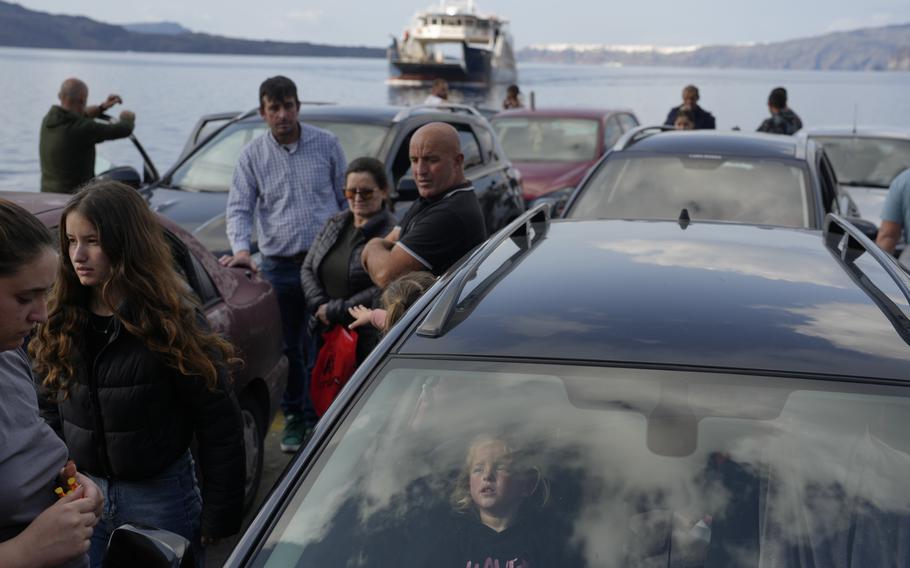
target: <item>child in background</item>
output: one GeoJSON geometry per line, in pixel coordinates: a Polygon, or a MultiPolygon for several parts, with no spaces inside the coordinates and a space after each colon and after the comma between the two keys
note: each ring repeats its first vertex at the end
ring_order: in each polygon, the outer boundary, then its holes
{"type": "Polygon", "coordinates": [[[354,329],[363,325],[371,324],[383,333],[387,332],[406,312],[409,307],[437,280],[432,273],[424,271],[415,271],[402,276],[390,284],[383,293],[381,297],[382,309],[371,309],[361,305],[350,308],[349,313],[356,320],[349,325],[349,329],[354,329]]]}

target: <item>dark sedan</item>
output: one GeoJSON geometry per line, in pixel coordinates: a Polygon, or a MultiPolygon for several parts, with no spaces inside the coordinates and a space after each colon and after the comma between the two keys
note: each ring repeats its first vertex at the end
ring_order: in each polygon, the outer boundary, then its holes
{"type": "Polygon", "coordinates": [[[508,110],[493,116],[491,122],[509,158],[522,175],[523,185],[523,196],[529,207],[541,202],[549,202],[559,211],[589,170],[609,148],[615,144],[623,133],[639,125],[639,121],[632,111],[624,109],[576,108],[538,108],[508,110]]]}
{"type": "Polygon", "coordinates": [[[355,373],[264,504],[225,566],[499,567],[730,566],[820,566],[910,566],[910,512],[906,479],[910,473],[910,414],[908,282],[906,273],[846,220],[829,214],[819,231],[711,222],[567,221],[548,223],[544,210],[535,209],[483,245],[419,299],[355,373]]]}
{"type": "MultiPolygon", "coordinates": [[[[300,121],[331,131],[338,137],[348,160],[363,156],[376,157],[385,164],[393,190],[392,198],[397,216],[401,216],[418,196],[416,185],[411,175],[408,147],[411,136],[421,125],[436,121],[446,122],[457,130],[460,138],[466,176],[473,183],[486,219],[488,233],[494,232],[522,213],[525,208],[521,195],[521,178],[506,157],[488,121],[473,108],[459,105],[426,107],[305,105],[300,110],[300,121]]],[[[240,152],[247,143],[266,132],[266,125],[255,109],[245,113],[223,113],[204,117],[197,123],[178,162],[158,179],[152,168],[146,167],[145,188],[153,208],[196,235],[207,248],[216,253],[226,252],[230,249],[224,230],[224,213],[234,167],[240,152]]],[[[134,184],[138,185],[138,175],[133,172],[134,184]]]]}
{"type": "MultiPolygon", "coordinates": [[[[245,364],[232,377],[235,391],[242,410],[247,473],[245,505],[251,506],[259,485],[263,464],[265,435],[278,408],[287,378],[287,361],[284,355],[277,299],[271,286],[257,275],[242,269],[231,269],[220,266],[215,257],[192,236],[167,218],[159,216],[173,253],[175,265],[192,290],[212,328],[228,338],[238,349],[245,364]]],[[[0,192],[0,197],[16,202],[34,214],[49,228],[56,227],[69,196],[50,193],[0,192]]]]}

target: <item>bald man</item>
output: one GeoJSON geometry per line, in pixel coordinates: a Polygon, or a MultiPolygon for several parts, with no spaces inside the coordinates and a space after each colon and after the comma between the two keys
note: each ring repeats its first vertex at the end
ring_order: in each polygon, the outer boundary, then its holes
{"type": "Polygon", "coordinates": [[[136,116],[130,111],[121,111],[118,123],[104,123],[93,120],[122,100],[118,95],[112,94],[100,105],[87,107],[88,89],[85,83],[76,78],[69,78],[62,83],[58,96],[60,104],[52,107],[43,119],[40,131],[39,154],[42,174],[41,192],[73,193],[83,184],[94,177],[95,143],[127,137],[132,133],[136,116]]]}
{"type": "Polygon", "coordinates": [[[451,125],[436,122],[428,124],[418,129],[411,138],[409,149],[411,168],[420,196],[396,228],[386,238],[374,238],[365,245],[362,255],[363,264],[375,284],[383,288],[400,276],[423,269],[439,276],[468,252],[487,238],[484,219],[473,185],[464,177],[463,164],[464,160],[457,131],[451,125]]]}

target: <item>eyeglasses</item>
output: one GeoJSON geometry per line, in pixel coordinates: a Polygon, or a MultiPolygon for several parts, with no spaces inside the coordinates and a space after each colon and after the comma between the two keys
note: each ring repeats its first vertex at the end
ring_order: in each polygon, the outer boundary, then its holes
{"type": "Polygon", "coordinates": [[[356,195],[359,195],[362,199],[367,200],[371,198],[376,190],[373,188],[344,188],[344,194],[347,199],[354,199],[356,195]]]}

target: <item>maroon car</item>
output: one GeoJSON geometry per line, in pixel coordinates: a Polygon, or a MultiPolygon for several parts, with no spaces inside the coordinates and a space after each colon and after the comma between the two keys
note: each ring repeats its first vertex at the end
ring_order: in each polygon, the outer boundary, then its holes
{"type": "MultiPolygon", "coordinates": [[[[278,408],[286,384],[288,364],[283,352],[279,307],[272,287],[257,275],[239,268],[226,268],[190,234],[168,219],[159,215],[174,256],[175,265],[193,291],[212,328],[228,338],[237,348],[245,364],[235,373],[233,385],[242,411],[246,457],[245,503],[248,508],[252,504],[260,481],[263,465],[265,435],[278,408]]],[[[56,230],[62,211],[70,196],[59,194],[15,192],[0,192],[0,197],[17,203],[35,215],[48,227],[56,230]]]]}
{"type": "Polygon", "coordinates": [[[543,201],[551,202],[556,211],[560,210],[587,172],[624,132],[639,125],[639,121],[632,111],[625,109],[571,108],[517,109],[500,112],[490,119],[508,157],[523,176],[523,196],[528,207],[543,201]]]}

